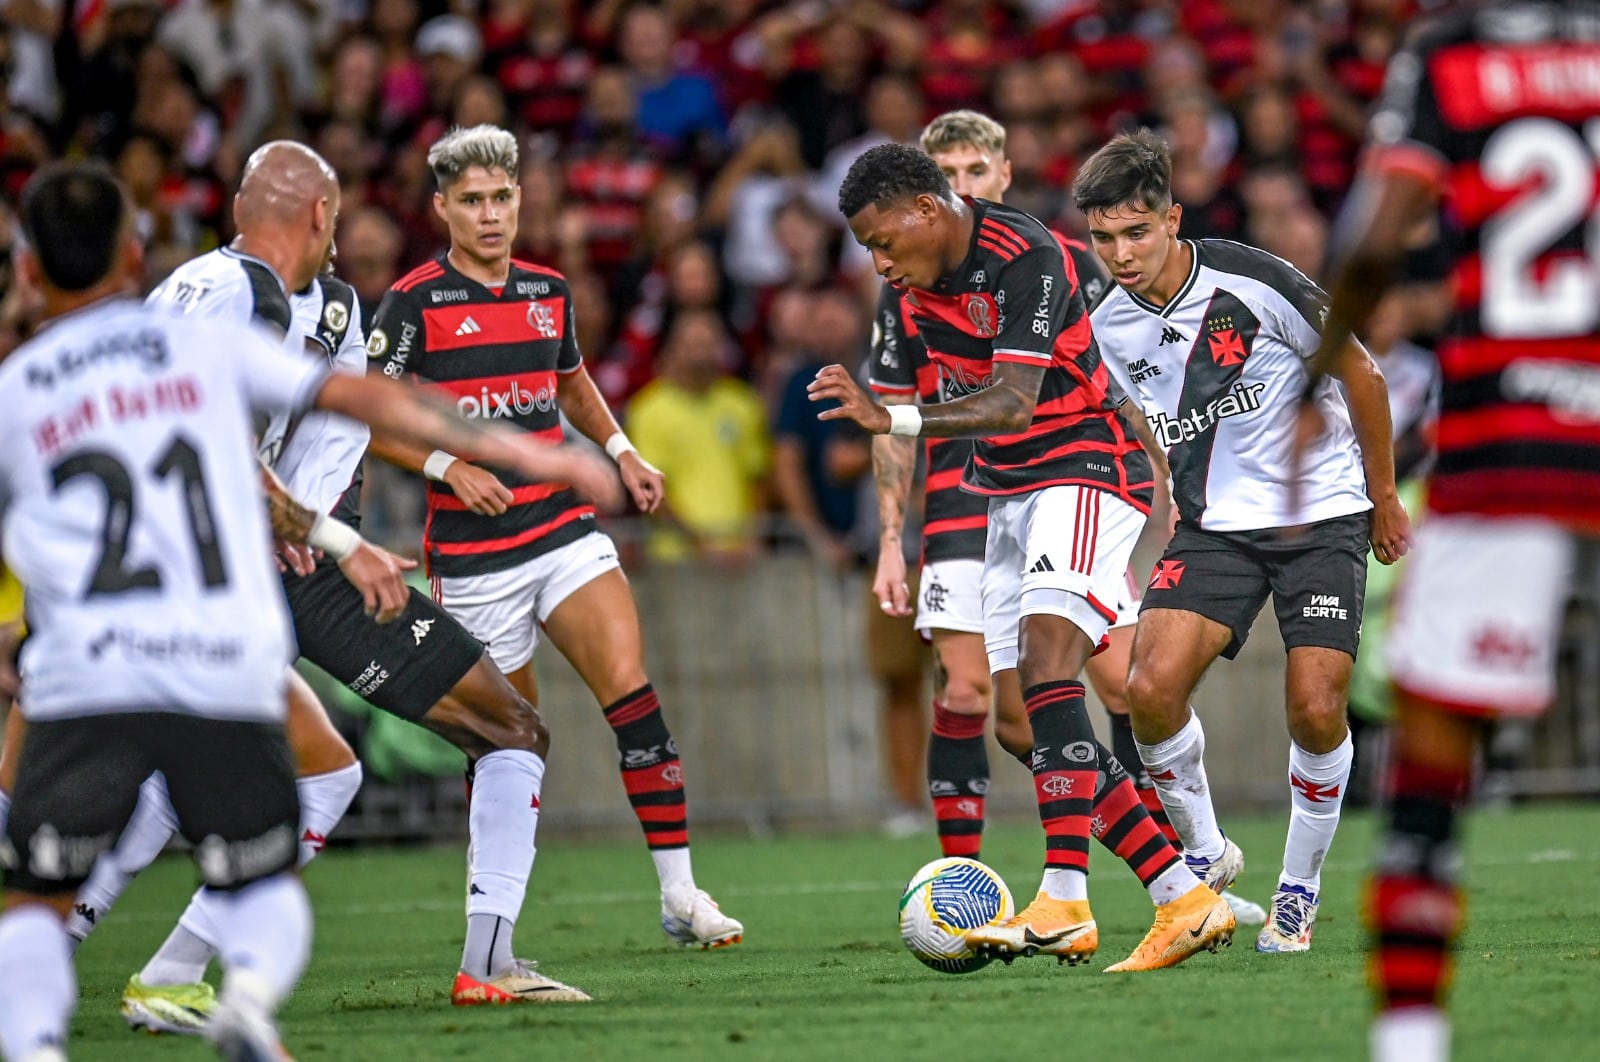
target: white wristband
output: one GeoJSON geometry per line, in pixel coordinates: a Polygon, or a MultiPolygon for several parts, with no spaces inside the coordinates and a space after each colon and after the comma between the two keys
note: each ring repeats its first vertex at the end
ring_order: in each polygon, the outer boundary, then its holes
{"type": "Polygon", "coordinates": [[[307,540],[307,544],[331,557],[337,562],[341,562],[353,554],[363,542],[360,534],[346,524],[320,513],[314,519],[307,540]]]}
{"type": "Polygon", "coordinates": [[[923,419],[918,405],[897,404],[886,407],[890,417],[890,425],[888,434],[896,436],[915,437],[920,435],[923,419]]]}
{"type": "Polygon", "coordinates": [[[441,450],[433,450],[425,461],[423,467],[423,473],[426,478],[433,481],[443,481],[446,473],[450,467],[458,460],[456,456],[441,450]]]}
{"type": "Polygon", "coordinates": [[[630,452],[637,453],[636,449],[623,431],[618,430],[607,439],[604,445],[605,452],[614,461],[619,461],[622,454],[630,452]]]}

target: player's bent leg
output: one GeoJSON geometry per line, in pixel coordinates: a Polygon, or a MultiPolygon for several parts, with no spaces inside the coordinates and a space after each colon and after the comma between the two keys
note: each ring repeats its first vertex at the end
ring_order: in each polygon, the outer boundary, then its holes
{"type": "Polygon", "coordinates": [[[1348,686],[1354,658],[1343,650],[1301,645],[1289,648],[1286,687],[1291,749],[1288,775],[1291,815],[1285,845],[1283,869],[1271,903],[1269,917],[1258,938],[1257,950],[1268,952],[1301,952],[1309,949],[1320,897],[1320,871],[1336,833],[1353,758],[1353,746],[1345,716],[1348,686]]]}
{"type": "Polygon", "coordinates": [[[928,787],[942,851],[945,856],[979,858],[990,774],[984,736],[993,696],[987,656],[981,634],[934,628],[931,633],[939,678],[927,764],[928,787]]]}
{"type": "Polygon", "coordinates": [[[616,741],[624,786],[649,848],[662,890],[661,925],[668,938],[688,948],[715,948],[739,943],[743,937],[743,924],[722,912],[707,892],[697,886],[692,869],[682,764],[661,710],[659,699],[644,670],[642,634],[636,604],[621,568],[611,566],[569,591],[543,619],[544,630],[554,645],[573,666],[602,707],[616,741]]]}
{"type": "Polygon", "coordinates": [[[992,672],[995,718],[994,727],[996,740],[1006,752],[1026,767],[1030,767],[1033,747],[1033,731],[1028,719],[1020,681],[1015,666],[992,672]]]}
{"type": "Polygon", "coordinates": [[[1452,971],[1452,950],[1464,924],[1462,896],[1457,878],[1460,862],[1458,829],[1484,727],[1483,720],[1398,689],[1387,817],[1377,866],[1368,886],[1365,905],[1369,933],[1369,979],[1377,991],[1380,1012],[1372,1030],[1372,1057],[1379,1062],[1448,1058],[1448,1026],[1442,1010],[1452,971]]]}

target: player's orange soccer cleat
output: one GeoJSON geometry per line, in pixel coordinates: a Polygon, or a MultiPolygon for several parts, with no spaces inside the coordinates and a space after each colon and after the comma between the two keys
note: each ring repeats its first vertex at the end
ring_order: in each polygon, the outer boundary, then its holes
{"type": "Polygon", "coordinates": [[[968,947],[976,954],[1010,963],[1016,958],[1045,954],[1057,956],[1059,962],[1075,965],[1086,961],[1095,954],[1098,944],[1097,927],[1087,901],[1068,901],[1055,899],[1041,891],[1027,907],[1003,923],[983,926],[967,931],[965,937],[968,947]]]}
{"type": "Polygon", "coordinates": [[[538,972],[536,962],[517,959],[511,969],[497,978],[480,980],[463,971],[458,973],[453,987],[451,1001],[455,1006],[498,1005],[516,1003],[580,1003],[590,1001],[591,997],[579,989],[554,980],[538,972]]]}
{"type": "Polygon", "coordinates": [[[1105,972],[1128,972],[1159,969],[1176,965],[1200,950],[1215,951],[1222,946],[1229,945],[1236,926],[1235,917],[1225,900],[1205,885],[1199,885],[1177,899],[1156,909],[1155,923],[1142,941],[1127,959],[1107,968],[1105,972]]]}

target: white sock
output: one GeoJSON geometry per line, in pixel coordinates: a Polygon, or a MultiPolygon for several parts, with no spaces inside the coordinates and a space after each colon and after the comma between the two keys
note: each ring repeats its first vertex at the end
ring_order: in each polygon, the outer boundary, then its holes
{"type": "Polygon", "coordinates": [[[1348,732],[1340,745],[1329,753],[1311,754],[1292,742],[1289,763],[1291,815],[1285,849],[1282,883],[1303,886],[1315,893],[1320,886],[1320,873],[1336,831],[1353,758],[1353,742],[1348,732]]]}
{"type": "Polygon", "coordinates": [[[651,856],[657,872],[662,891],[666,892],[670,888],[681,886],[693,889],[695,885],[691,864],[690,849],[686,846],[678,848],[651,850],[651,856]]]}
{"type": "Polygon", "coordinates": [[[1150,883],[1147,890],[1155,906],[1162,906],[1179,898],[1191,891],[1202,883],[1189,867],[1180,860],[1150,883]]]}
{"type": "Polygon", "coordinates": [[[1381,1013],[1372,1025],[1369,1042],[1372,1062],[1447,1062],[1450,1055],[1450,1028],[1448,1020],[1440,1010],[1430,1007],[1417,1007],[1381,1013]]]}
{"type": "MultiPolygon", "coordinates": [[[[228,895],[202,888],[195,891],[178,924],[141,971],[140,978],[145,984],[189,984],[201,981],[220,941],[222,912],[228,895]]],[[[300,807],[298,866],[303,867],[318,853],[360,788],[363,774],[359,763],[330,772],[297,778],[296,783],[300,807]]]]}
{"type": "Polygon", "coordinates": [[[311,951],[312,921],[310,902],[297,875],[285,871],[222,895],[225,900],[218,952],[224,969],[223,998],[227,997],[237,974],[245,974],[238,984],[248,986],[253,1003],[269,1013],[291,993],[307,963],[311,951]]]}
{"type": "Polygon", "coordinates": [[[1217,819],[1203,762],[1204,732],[1198,714],[1191,709],[1188,721],[1175,735],[1155,745],[1136,744],[1141,760],[1181,841],[1186,854],[1213,860],[1222,854],[1225,844],[1217,819]]]}
{"type": "Polygon", "coordinates": [[[20,1059],[31,1052],[51,1046],[65,1047],[70,1016],[76,1005],[77,987],[71,958],[70,941],[57,914],[43,905],[30,904],[13,908],[0,917],[0,1054],[9,1059],[20,1059]]]}
{"type": "Polygon", "coordinates": [[[168,795],[164,777],[156,772],[141,784],[135,809],[116,843],[96,860],[87,879],[76,894],[74,911],[67,919],[66,930],[75,942],[81,942],[103,919],[135,877],[159,856],[178,828],[177,819],[168,795]]]}
{"type": "Polygon", "coordinates": [[[536,753],[524,750],[500,750],[481,757],[475,767],[469,816],[469,888],[467,914],[493,914],[514,923],[519,916],[534,859],[538,812],[537,803],[546,764],[536,753]]]}
{"type": "Polygon", "coordinates": [[[1064,868],[1047,868],[1044,873],[1040,890],[1053,899],[1069,901],[1088,901],[1087,875],[1083,871],[1064,868]]]}

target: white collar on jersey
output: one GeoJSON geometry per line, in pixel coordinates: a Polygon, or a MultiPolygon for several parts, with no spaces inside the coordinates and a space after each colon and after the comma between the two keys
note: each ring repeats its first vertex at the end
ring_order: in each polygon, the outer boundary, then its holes
{"type": "Polygon", "coordinates": [[[1180,241],[1189,247],[1191,252],[1191,266],[1185,281],[1164,306],[1158,306],[1131,291],[1126,292],[1135,305],[1163,318],[1168,318],[1187,296],[1195,284],[1201,264],[1201,251],[1198,241],[1192,240],[1180,241]]]}

